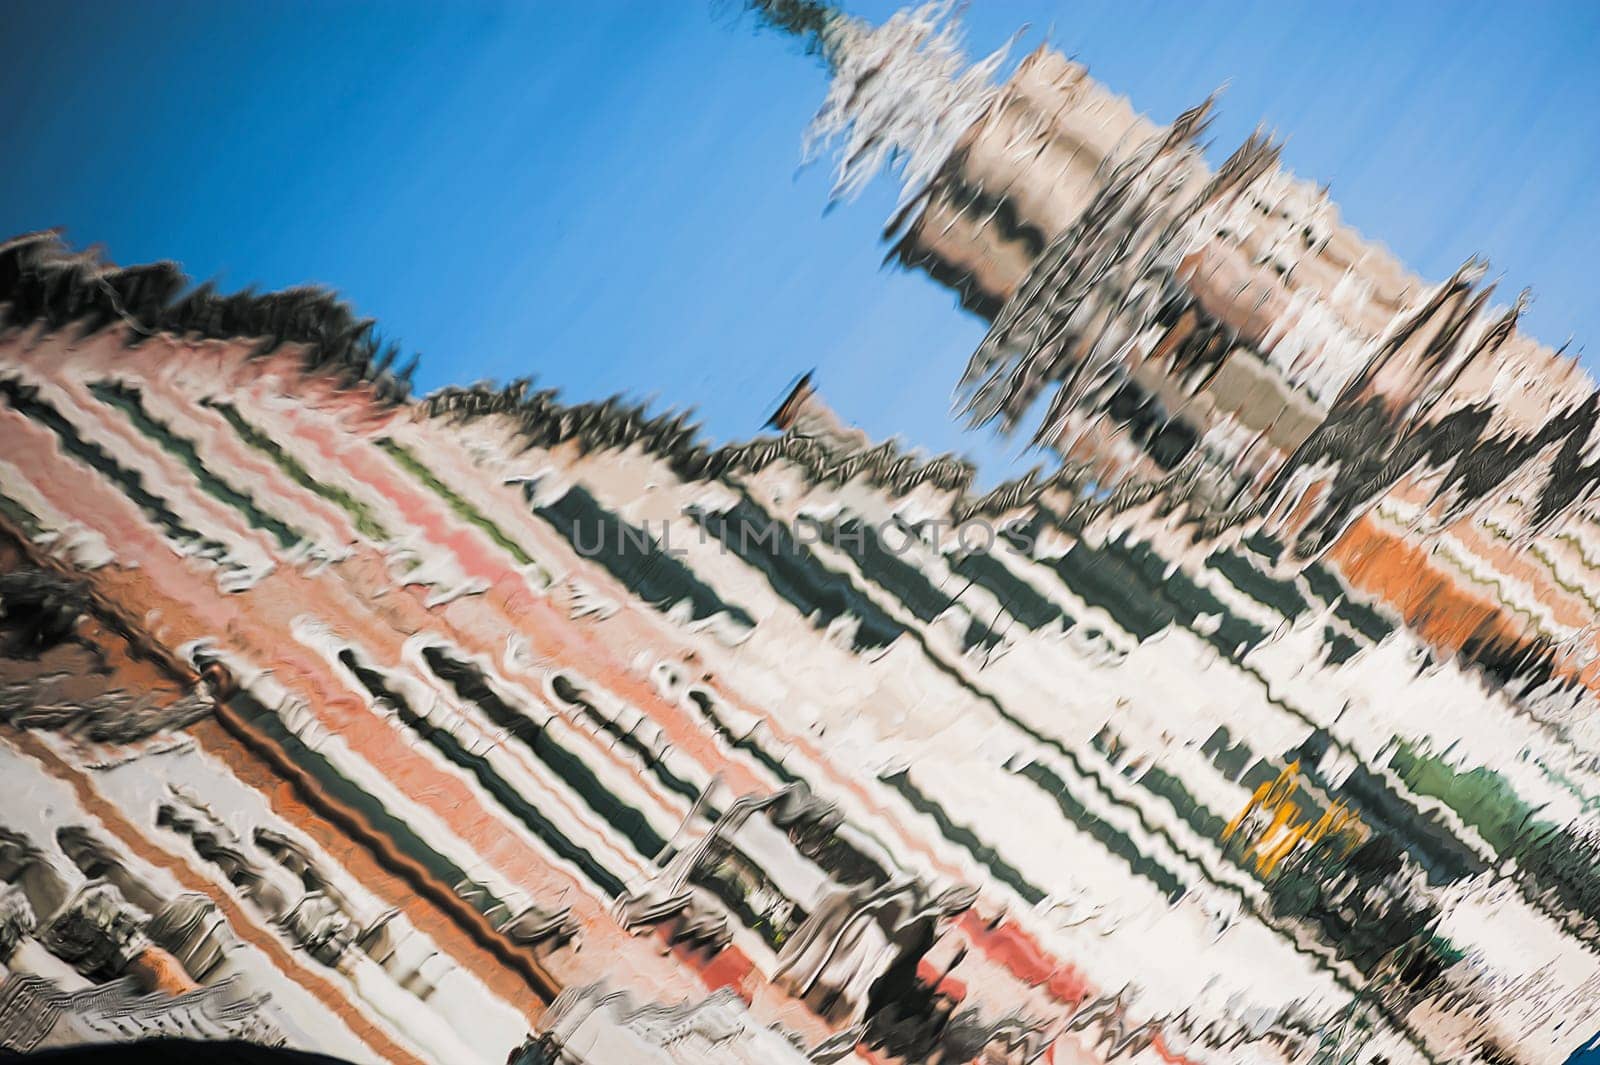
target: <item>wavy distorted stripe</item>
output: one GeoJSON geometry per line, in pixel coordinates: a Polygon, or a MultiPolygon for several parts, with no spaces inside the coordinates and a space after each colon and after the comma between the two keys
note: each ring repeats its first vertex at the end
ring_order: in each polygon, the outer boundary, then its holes
{"type": "Polygon", "coordinates": [[[1518,331],[1522,302],[1496,309],[1480,262],[1430,286],[1338,222],[1325,193],[1283,171],[1275,144],[1255,135],[1214,169],[1199,145],[1215,101],[1155,124],[1051,51],[969,63],[940,3],[872,25],[811,0],[746,5],[828,68],[832,86],[807,144],[841,149],[835,192],[851,196],[882,168],[905,181],[887,236],[890,258],[953,290],[989,333],[950,381],[974,427],[1030,436],[1041,467],[984,491],[965,459],[925,456],[842,424],[806,373],[753,440],[713,442],[685,415],[615,399],[571,402],[524,381],[445,388],[417,401],[372,327],[321,290],[223,296],[163,264],[119,269],[39,233],[0,243],[0,812],[0,1047],[162,1029],[402,1061],[1009,1061],[1184,1063],[1566,1062],[1600,1026],[1600,735],[1596,725],[1600,396],[1581,369],[1518,331]]]}

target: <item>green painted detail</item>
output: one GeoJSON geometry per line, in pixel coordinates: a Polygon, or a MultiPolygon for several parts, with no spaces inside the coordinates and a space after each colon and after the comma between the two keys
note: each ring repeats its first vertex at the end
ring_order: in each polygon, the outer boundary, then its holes
{"type": "Polygon", "coordinates": [[[403,468],[443,500],[457,516],[480,530],[522,566],[534,569],[546,584],[551,580],[548,572],[519,545],[501,530],[495,523],[472,504],[442,482],[404,446],[389,438],[380,438],[375,442],[403,468]]]}
{"type": "Polygon", "coordinates": [[[267,457],[288,477],[303,488],[336,505],[350,517],[359,532],[374,542],[387,542],[393,538],[365,504],[342,489],[319,482],[294,458],[242,417],[234,406],[225,402],[206,399],[202,403],[222,416],[242,441],[267,457]]]}
{"type": "Polygon", "coordinates": [[[240,513],[252,527],[268,532],[286,550],[309,538],[262,510],[249,495],[234,488],[205,467],[193,442],[177,434],[168,425],[151,415],[145,408],[139,391],[119,383],[104,381],[92,384],[89,389],[101,401],[123,412],[138,431],[184,464],[207,494],[240,513]]]}
{"type": "Polygon", "coordinates": [[[0,381],[0,396],[15,410],[54,432],[68,455],[103,475],[159,526],[170,541],[181,545],[198,547],[197,556],[213,560],[226,557],[228,546],[187,526],[165,501],[147,489],[139,472],[123,466],[103,448],[82,436],[74,425],[53,406],[38,396],[38,390],[15,381],[0,381]]]}
{"type": "Polygon", "coordinates": [[[1478,767],[1464,772],[1458,771],[1443,760],[1408,742],[1401,740],[1388,764],[1413,791],[1440,800],[1476,830],[1497,854],[1508,855],[1517,849],[1518,840],[1532,824],[1532,817],[1537,811],[1522,801],[1504,778],[1486,767],[1478,767]]]}

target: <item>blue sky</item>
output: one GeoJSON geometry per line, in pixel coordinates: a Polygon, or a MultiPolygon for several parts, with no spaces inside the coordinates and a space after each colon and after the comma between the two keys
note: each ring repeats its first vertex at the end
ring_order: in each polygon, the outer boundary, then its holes
{"type": "MultiPolygon", "coordinates": [[[[890,183],[825,215],[828,168],[797,169],[801,133],[826,90],[822,68],[777,34],[757,32],[733,0],[516,4],[12,3],[4,7],[7,63],[0,66],[0,234],[61,225],[75,244],[101,243],[119,263],[170,258],[229,287],[329,284],[422,360],[421,387],[532,375],[576,400],[623,392],[670,407],[695,406],[713,438],[749,436],[796,373],[814,367],[832,404],[875,435],[978,457],[990,478],[1016,464],[1016,449],[961,430],[948,416],[950,392],[983,327],[927,278],[884,268],[877,234],[894,198],[890,183]]],[[[1600,354],[1600,315],[1593,279],[1600,236],[1600,6],[1336,3],[975,2],[965,16],[973,53],[990,50],[1027,22],[1024,50],[1047,38],[1151,116],[1165,121],[1227,81],[1213,136],[1224,155],[1260,121],[1289,138],[1285,159],[1301,175],[1330,183],[1346,219],[1434,279],[1476,251],[1490,257],[1506,296],[1533,285],[1532,332],[1600,354]]],[[[846,8],[879,21],[895,5],[865,0],[846,8]]]]}

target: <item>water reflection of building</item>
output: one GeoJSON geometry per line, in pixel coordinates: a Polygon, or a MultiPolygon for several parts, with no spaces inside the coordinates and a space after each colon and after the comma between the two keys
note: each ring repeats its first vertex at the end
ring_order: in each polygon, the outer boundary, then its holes
{"type": "Polygon", "coordinates": [[[1588,518],[1564,503],[1542,527],[1535,460],[1458,485],[1423,463],[1390,484],[1338,481],[1347,435],[1426,428],[1490,392],[1485,433],[1530,432],[1582,380],[1485,313],[1472,272],[1428,289],[1337,225],[1325,200],[1274,172],[1269,148],[1252,144],[1227,172],[1230,196],[1185,215],[1183,195],[1212,181],[1184,137],[1173,141],[1056,56],[1037,54],[950,138],[896,246],[1006,328],[986,402],[1021,411],[1009,371],[1019,350],[1065,360],[1032,386],[1064,414],[1046,437],[1078,466],[976,495],[970,467],[874,444],[831,413],[806,380],[769,435],[719,448],[679,420],[608,403],[568,404],[524,386],[446,390],[421,402],[345,309],[314,292],[228,298],[192,293],[169,267],[116,270],[36,236],[0,248],[0,526],[5,649],[0,735],[0,935],[11,1046],[40,1031],[67,1041],[122,1017],[121,1035],[177,1030],[279,1039],[365,1061],[841,1060],[865,1046],[886,1060],[1229,1061],[1301,1062],[1331,1047],[1397,1062],[1464,1054],[1554,1061],[1593,1029],[1596,847],[1582,825],[1600,784],[1585,687],[1593,585],[1588,518]],[[1070,302],[1057,282],[1126,238],[1151,252],[1070,302]],[[1122,338],[1077,378],[1088,313],[1122,338]],[[952,530],[972,518],[1002,529],[991,551],[965,549],[952,530]],[[1006,308],[1034,279],[1055,333],[1006,308]],[[1290,541],[1329,529],[1332,545],[1294,560],[1290,541]],[[1060,241],[1098,203],[1100,228],[1077,243],[1060,241]],[[1514,398],[1496,373],[1529,378],[1541,400],[1514,398]],[[1317,438],[1318,463],[1282,473],[1317,438]],[[845,535],[800,538],[800,518],[845,535]]]}

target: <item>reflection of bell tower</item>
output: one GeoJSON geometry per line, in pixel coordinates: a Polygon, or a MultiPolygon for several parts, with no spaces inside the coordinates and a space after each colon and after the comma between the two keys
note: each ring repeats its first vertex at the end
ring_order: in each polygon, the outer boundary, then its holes
{"type": "Polygon", "coordinates": [[[870,440],[863,431],[844,424],[833,410],[823,401],[813,385],[814,371],[807,371],[795,384],[765,425],[788,434],[814,438],[837,450],[852,451],[864,449],[870,446],[870,440]]]}
{"type": "Polygon", "coordinates": [[[1344,398],[1347,402],[1378,398],[1394,417],[1413,415],[1432,405],[1449,387],[1475,350],[1469,348],[1469,330],[1492,294],[1494,285],[1477,288],[1487,269],[1483,263],[1470,259],[1446,282],[1438,287],[1415,311],[1401,321],[1360,376],[1347,387],[1344,398]]]}

